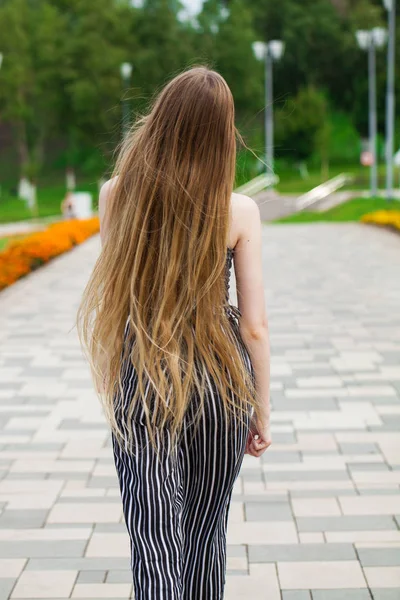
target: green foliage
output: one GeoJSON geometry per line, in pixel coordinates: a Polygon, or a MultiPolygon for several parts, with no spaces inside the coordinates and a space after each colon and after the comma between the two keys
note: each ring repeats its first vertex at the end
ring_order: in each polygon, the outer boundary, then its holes
{"type": "MultiPolygon", "coordinates": [[[[180,70],[202,62],[218,69],[227,80],[234,94],[238,125],[250,147],[262,157],[264,153],[264,69],[253,55],[252,44],[255,40],[283,39],[287,46],[282,60],[274,66],[274,92],[276,112],[276,150],[278,167],[282,162],[305,161],[327,170],[330,163],[359,160],[359,134],[365,136],[367,129],[367,56],[357,48],[355,37],[356,28],[383,25],[386,15],[381,3],[374,0],[278,0],[206,0],[197,21],[181,21],[177,16],[181,7],[179,0],[146,0],[141,4],[125,0],[0,0],[0,51],[5,55],[0,76],[0,124],[11,128],[15,147],[1,154],[1,162],[8,165],[18,157],[18,171],[40,181],[44,171],[73,166],[83,175],[95,178],[106,171],[113,159],[113,151],[121,137],[121,102],[128,101],[134,115],[143,112],[159,88],[180,70]],[[121,80],[120,67],[125,60],[133,64],[132,79],[128,91],[121,80]]],[[[249,151],[242,149],[238,159],[238,181],[258,173],[262,165],[249,151]]],[[[384,133],[385,51],[378,54],[379,129],[384,133]]],[[[400,49],[398,45],[397,69],[400,69],[400,49]]],[[[400,76],[395,80],[400,95],[400,76]]]]}
{"type": "MultiPolygon", "coordinates": [[[[275,69],[275,89],[277,98],[295,95],[300,88],[311,84],[327,92],[330,102],[335,109],[344,111],[350,114],[356,127],[361,129],[366,127],[367,62],[366,53],[359,49],[356,41],[355,30],[361,28],[368,28],[385,23],[386,15],[382,3],[371,0],[278,0],[252,0],[255,26],[260,39],[283,39],[286,43],[286,49],[283,58],[275,69]]],[[[382,81],[385,75],[384,62],[384,51],[378,54],[378,63],[382,68],[377,70],[381,75],[379,79],[380,103],[379,102],[380,122],[383,123],[384,110],[382,81]]]]}
{"type": "Polygon", "coordinates": [[[64,57],[59,41],[63,31],[63,20],[58,10],[45,0],[38,0],[34,3],[24,0],[5,0],[0,7],[0,30],[1,48],[4,55],[4,63],[1,71],[0,86],[0,107],[2,119],[11,123],[14,128],[22,173],[34,178],[38,175],[43,160],[44,150],[44,143],[51,130],[57,126],[57,120],[61,89],[60,66],[64,57]]]}
{"type": "Polygon", "coordinates": [[[331,129],[329,145],[329,153],[331,162],[337,164],[342,164],[346,162],[353,164],[359,161],[361,149],[360,136],[353,124],[349,116],[341,112],[333,112],[330,116],[330,129],[331,129]]]}
{"type": "Polygon", "coordinates": [[[311,156],[316,149],[318,145],[323,146],[328,144],[328,140],[322,138],[325,127],[327,116],[327,103],[323,94],[311,86],[305,88],[301,88],[295,98],[289,98],[284,108],[280,110],[277,116],[277,146],[283,148],[292,156],[299,160],[304,160],[311,156]]]}
{"type": "Polygon", "coordinates": [[[255,114],[263,105],[263,71],[262,67],[255,58],[252,48],[255,33],[252,24],[252,14],[243,0],[233,0],[230,4],[230,16],[221,23],[216,43],[216,66],[223,73],[233,92],[237,113],[242,117],[249,114],[255,114]]]}

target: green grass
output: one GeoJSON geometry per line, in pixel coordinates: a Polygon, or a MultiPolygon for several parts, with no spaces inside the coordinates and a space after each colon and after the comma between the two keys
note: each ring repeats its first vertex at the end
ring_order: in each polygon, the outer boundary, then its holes
{"type": "Polygon", "coordinates": [[[358,221],[363,215],[373,211],[385,209],[394,210],[400,210],[400,202],[396,200],[388,201],[384,198],[356,198],[323,212],[309,212],[305,211],[274,221],[277,223],[295,223],[329,221],[339,222],[358,221]]]}
{"type": "MultiPolygon", "coordinates": [[[[309,169],[309,176],[305,179],[301,178],[298,169],[281,169],[277,168],[277,173],[280,177],[280,181],[276,187],[277,191],[282,194],[302,194],[307,192],[321,184],[327,179],[322,177],[320,169],[309,169]]],[[[332,179],[342,173],[347,173],[353,175],[353,181],[344,187],[343,190],[365,190],[369,189],[370,181],[370,173],[369,169],[359,164],[345,164],[332,166],[329,170],[328,179],[332,179]]],[[[385,184],[385,166],[380,164],[378,172],[380,188],[384,188],[385,184]]]]}
{"type": "MultiPolygon", "coordinates": [[[[54,216],[61,216],[61,212],[60,205],[66,193],[64,185],[56,184],[44,187],[38,186],[38,191],[37,195],[38,203],[38,218],[54,216]]],[[[0,198],[0,223],[16,222],[26,220],[30,220],[35,217],[26,206],[24,201],[16,197],[3,192],[3,194],[0,198]]],[[[97,204],[97,196],[98,194],[97,183],[93,182],[88,182],[77,185],[77,191],[90,192],[93,198],[93,204],[97,204]]]]}

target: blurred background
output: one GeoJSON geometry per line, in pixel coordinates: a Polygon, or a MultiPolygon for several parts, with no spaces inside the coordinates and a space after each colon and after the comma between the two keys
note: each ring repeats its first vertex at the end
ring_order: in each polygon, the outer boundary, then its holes
{"type": "MultiPolygon", "coordinates": [[[[180,69],[203,62],[219,70],[230,85],[236,101],[237,124],[250,150],[239,149],[237,183],[239,187],[264,171],[263,161],[279,176],[274,192],[289,196],[305,193],[319,184],[346,172],[353,176],[342,184],[342,189],[367,190],[370,185],[369,106],[368,39],[359,38],[380,27],[374,46],[376,80],[377,184],[385,188],[385,142],[387,71],[387,11],[382,0],[206,0],[53,0],[1,0],[0,5],[0,181],[0,222],[57,215],[67,188],[91,193],[95,204],[99,184],[111,171],[116,146],[135,115],[145,110],[154,93],[180,69]],[[29,194],[29,182],[38,189],[33,198],[29,194]],[[265,46],[271,42],[281,42],[281,46],[265,46]],[[26,203],[17,198],[26,195],[26,203]]],[[[400,146],[399,121],[397,116],[393,151],[400,146]]],[[[400,169],[394,166],[393,187],[399,187],[400,169]]]]}

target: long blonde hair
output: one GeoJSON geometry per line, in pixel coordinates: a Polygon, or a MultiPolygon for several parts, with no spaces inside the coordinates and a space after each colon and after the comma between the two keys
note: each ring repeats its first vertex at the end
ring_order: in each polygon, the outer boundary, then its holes
{"type": "Polygon", "coordinates": [[[133,444],[133,414],[140,402],[144,411],[150,440],[156,450],[156,431],[168,426],[173,444],[178,439],[189,403],[195,394],[199,401],[199,418],[210,379],[214,382],[225,409],[241,418],[254,407],[258,415],[259,407],[253,377],[241,356],[237,340],[225,308],[227,304],[225,273],[231,214],[231,196],[235,179],[236,139],[234,104],[230,89],[221,75],[205,67],[194,67],[182,73],[169,82],[154,101],[149,114],[137,120],[125,140],[119,153],[105,216],[108,229],[106,239],[82,298],[77,321],[80,339],[89,361],[96,388],[103,403],[106,416],[119,443],[133,444]],[[123,386],[123,367],[131,361],[135,371],[136,385],[130,396],[123,386]]]}

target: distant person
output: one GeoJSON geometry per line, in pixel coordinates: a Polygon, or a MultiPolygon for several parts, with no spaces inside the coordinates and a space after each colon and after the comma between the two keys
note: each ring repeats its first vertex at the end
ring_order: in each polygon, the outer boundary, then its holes
{"type": "Polygon", "coordinates": [[[74,199],[74,195],[72,191],[68,191],[66,195],[61,204],[61,211],[63,215],[64,219],[69,220],[67,219],[72,219],[76,218],[74,199]]]}
{"type": "Polygon", "coordinates": [[[102,400],[111,427],[114,458],[119,480],[126,525],[129,533],[135,598],[140,599],[222,600],[226,574],[226,533],[231,496],[245,453],[259,458],[270,445],[269,412],[269,344],[262,269],[262,232],[259,208],[251,198],[232,193],[235,175],[236,139],[233,96],[226,82],[217,72],[199,66],[177,76],[161,92],[148,115],[140,119],[123,144],[113,178],[101,188],[99,203],[102,250],[84,293],[78,313],[78,332],[91,364],[94,382],[102,400]],[[229,275],[233,258],[237,279],[239,308],[229,304],[229,275]]]}

